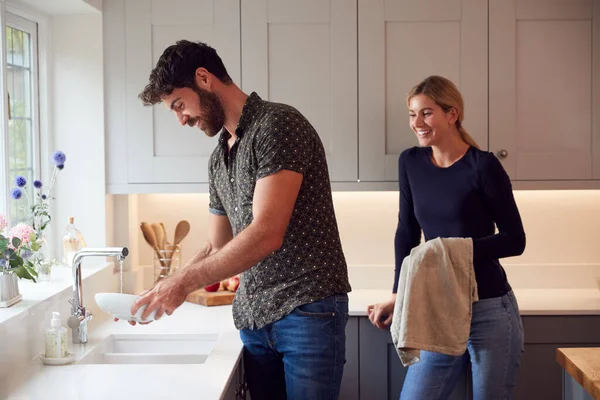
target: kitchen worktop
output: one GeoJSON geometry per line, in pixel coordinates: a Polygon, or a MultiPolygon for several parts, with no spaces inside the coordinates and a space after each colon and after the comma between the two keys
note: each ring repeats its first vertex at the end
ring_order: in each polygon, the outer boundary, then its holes
{"type": "Polygon", "coordinates": [[[242,346],[238,333],[234,328],[231,312],[231,306],[205,307],[185,302],[173,315],[144,326],[132,326],[124,321],[115,322],[105,316],[100,323],[90,326],[88,343],[84,345],[69,345],[75,356],[79,360],[110,334],[205,334],[220,334],[220,338],[206,361],[202,364],[179,365],[175,364],[136,365],[86,364],[73,364],[62,366],[46,366],[37,360],[32,360],[29,370],[11,377],[7,385],[0,385],[0,398],[12,400],[21,399],[109,399],[113,400],[126,399],[219,399],[226,387],[240,359],[242,346]]]}
{"type": "MultiPolygon", "coordinates": [[[[97,317],[90,329],[88,345],[75,345],[71,347],[78,360],[110,334],[146,333],[195,334],[203,333],[220,334],[221,338],[205,363],[189,365],[127,365],[75,364],[64,366],[44,366],[37,359],[32,361],[27,371],[12,376],[0,390],[0,398],[12,400],[21,399],[132,399],[156,399],[176,397],[180,399],[220,399],[241,357],[242,345],[231,316],[231,306],[206,307],[185,302],[174,314],[146,326],[131,326],[124,321],[114,322],[105,315],[97,317]]],[[[514,289],[523,315],[565,315],[600,314],[600,291],[593,289],[514,289]]],[[[349,312],[351,316],[366,316],[367,305],[389,300],[390,290],[355,290],[349,294],[349,312]]]]}
{"type": "Polygon", "coordinates": [[[558,362],[564,370],[592,396],[595,400],[600,400],[600,348],[559,348],[556,353],[558,362]]]}

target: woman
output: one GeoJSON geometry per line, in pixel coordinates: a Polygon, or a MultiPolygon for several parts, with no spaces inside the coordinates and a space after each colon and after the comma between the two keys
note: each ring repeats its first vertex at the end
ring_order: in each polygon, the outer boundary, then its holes
{"type": "Polygon", "coordinates": [[[474,400],[483,400],[512,398],[523,348],[523,330],[517,302],[498,259],[522,254],[525,247],[525,235],[517,206],[514,199],[510,180],[499,161],[491,153],[481,150],[462,126],[464,111],[462,96],[454,84],[443,77],[430,76],[411,90],[407,99],[411,127],[418,139],[420,146],[407,149],[399,157],[400,214],[395,239],[396,271],[392,297],[388,302],[369,306],[368,312],[371,322],[379,328],[386,329],[391,323],[402,261],[420,241],[422,230],[426,240],[441,237],[472,237],[474,266],[480,301],[474,303],[469,340],[466,353],[458,357],[421,351],[421,361],[409,367],[400,399],[445,399],[450,395],[463,369],[471,362],[474,400]]]}

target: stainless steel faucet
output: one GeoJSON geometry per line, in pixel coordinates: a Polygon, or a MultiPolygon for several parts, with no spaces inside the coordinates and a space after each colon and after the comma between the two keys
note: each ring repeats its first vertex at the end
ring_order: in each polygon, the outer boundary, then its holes
{"type": "Polygon", "coordinates": [[[124,260],[129,252],[127,247],[109,247],[105,248],[84,248],[80,250],[74,255],[72,264],[73,286],[73,297],[69,301],[72,306],[72,313],[68,320],[68,324],[72,331],[72,343],[77,344],[87,343],[88,338],[87,331],[88,322],[92,319],[92,312],[87,312],[83,304],[83,298],[81,272],[81,264],[83,259],[90,256],[109,257],[115,257],[120,261],[124,260]]]}

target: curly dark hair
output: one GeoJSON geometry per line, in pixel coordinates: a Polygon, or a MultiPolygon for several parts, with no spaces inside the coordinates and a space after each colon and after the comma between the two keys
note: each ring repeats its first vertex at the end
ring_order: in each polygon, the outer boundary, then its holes
{"type": "Polygon", "coordinates": [[[138,96],[146,106],[152,105],[162,102],[161,97],[168,95],[175,89],[185,87],[196,88],[195,75],[197,68],[204,68],[225,84],[229,84],[233,82],[215,49],[204,43],[200,42],[195,43],[187,40],[179,40],[164,51],[150,75],[149,82],[144,89],[138,96]]]}

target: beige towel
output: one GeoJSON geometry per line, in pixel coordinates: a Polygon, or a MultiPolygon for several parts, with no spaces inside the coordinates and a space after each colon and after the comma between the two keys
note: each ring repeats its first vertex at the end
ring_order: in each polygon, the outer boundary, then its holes
{"type": "Polygon", "coordinates": [[[472,312],[472,303],[478,301],[477,287],[473,265],[473,247],[471,238],[437,238],[424,243],[412,249],[410,255],[403,260],[400,275],[397,295],[391,329],[392,340],[404,367],[420,361],[420,350],[436,352],[456,356],[464,354],[470,332],[472,312]]]}

